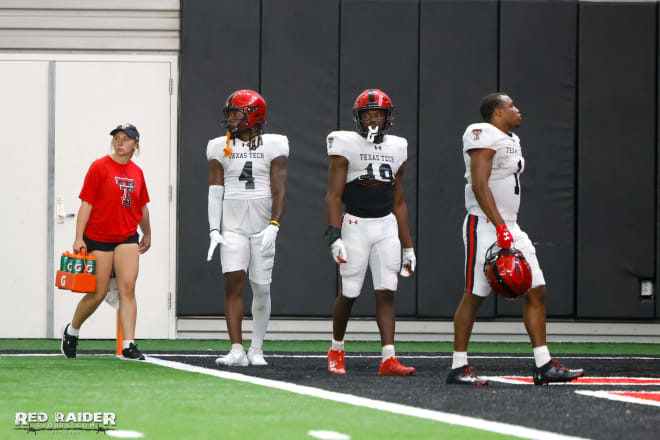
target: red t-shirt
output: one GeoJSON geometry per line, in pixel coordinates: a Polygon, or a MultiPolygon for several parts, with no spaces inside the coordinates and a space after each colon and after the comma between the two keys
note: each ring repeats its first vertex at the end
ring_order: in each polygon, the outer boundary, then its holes
{"type": "Polygon", "coordinates": [[[84,232],[86,236],[95,241],[113,243],[122,242],[134,235],[143,216],[142,209],[149,201],[149,197],[142,170],[130,160],[128,164],[120,164],[116,162],[108,155],[95,161],[90,167],[86,175],[79,198],[93,205],[90,217],[84,232]]]}

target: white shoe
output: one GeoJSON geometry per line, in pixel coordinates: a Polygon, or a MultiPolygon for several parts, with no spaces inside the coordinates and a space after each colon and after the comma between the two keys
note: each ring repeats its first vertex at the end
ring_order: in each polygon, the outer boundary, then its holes
{"type": "Polygon", "coordinates": [[[249,363],[248,358],[244,350],[231,350],[228,354],[220,357],[215,360],[216,364],[220,366],[248,366],[249,363]]]}
{"type": "Polygon", "coordinates": [[[250,347],[247,353],[247,357],[251,366],[265,366],[269,364],[265,361],[262,349],[250,347]]]}

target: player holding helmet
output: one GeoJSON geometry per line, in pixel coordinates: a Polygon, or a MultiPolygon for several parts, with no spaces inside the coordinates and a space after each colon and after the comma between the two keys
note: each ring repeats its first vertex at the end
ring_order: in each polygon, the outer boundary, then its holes
{"type": "Polygon", "coordinates": [[[208,212],[210,232],[210,245],[207,259],[211,261],[215,247],[220,246],[220,258],[224,279],[226,321],[232,347],[228,354],[217,359],[215,364],[228,366],[268,365],[263,356],[262,346],[271,311],[270,286],[275,253],[275,243],[284,207],[287,175],[286,162],[289,152],[287,136],[272,134],[263,134],[266,112],[266,102],[260,94],[251,90],[239,90],[229,95],[224,108],[225,123],[228,134],[208,141],[207,158],[209,162],[209,183],[208,212]],[[241,295],[248,274],[253,294],[252,306],[253,326],[251,347],[246,354],[242,345],[242,333],[243,303],[241,295]]]}
{"type": "Polygon", "coordinates": [[[514,245],[523,254],[531,272],[531,288],[524,297],[523,313],[525,326],[531,340],[535,362],[533,378],[536,385],[574,380],[583,375],[583,370],[569,370],[551,359],[546,343],[546,320],[544,300],[546,294],[545,281],[536,256],[535,248],[525,232],[516,224],[521,192],[519,177],[525,165],[518,137],[510,131],[520,125],[521,117],[511,98],[503,93],[493,93],[486,96],[481,103],[481,116],[485,122],[469,125],[463,136],[463,148],[466,173],[465,203],[468,213],[464,222],[463,235],[466,256],[465,291],[454,317],[454,348],[452,369],[446,381],[451,384],[488,385],[487,381],[478,377],[467,362],[467,348],[478,308],[491,290],[483,269],[487,250],[495,241],[501,249],[510,249],[514,245]]]}
{"type": "Polygon", "coordinates": [[[328,186],[326,200],[329,243],[333,260],[340,265],[341,287],[333,308],[333,333],[332,346],[328,353],[328,371],[334,374],[345,374],[344,349],[344,336],[353,303],[360,293],[367,267],[371,268],[376,298],[376,317],[383,347],[379,375],[413,375],[416,369],[401,365],[395,356],[394,343],[395,314],[394,309],[394,293],[397,287],[399,271],[404,276],[411,276],[415,269],[416,261],[408,225],[407,207],[404,198],[402,177],[407,156],[407,141],[403,138],[386,134],[392,123],[392,102],[385,93],[377,89],[367,89],[357,97],[353,109],[357,132],[349,131],[334,131],[327,136],[327,150],[330,158],[328,186]],[[342,203],[346,205],[342,216],[342,203]],[[401,254],[403,244],[403,263],[401,254]]]}

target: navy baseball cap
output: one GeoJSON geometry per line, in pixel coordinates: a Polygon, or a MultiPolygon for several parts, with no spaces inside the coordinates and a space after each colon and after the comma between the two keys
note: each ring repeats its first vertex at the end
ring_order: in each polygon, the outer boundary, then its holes
{"type": "Polygon", "coordinates": [[[134,125],[127,123],[124,124],[120,124],[109,133],[114,136],[117,132],[121,131],[125,132],[128,136],[132,138],[137,142],[139,142],[139,133],[137,129],[134,125]]]}

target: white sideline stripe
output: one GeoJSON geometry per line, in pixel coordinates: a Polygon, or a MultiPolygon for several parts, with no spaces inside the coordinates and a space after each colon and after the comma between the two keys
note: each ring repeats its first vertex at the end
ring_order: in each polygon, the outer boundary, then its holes
{"type": "MultiPolygon", "coordinates": [[[[642,399],[627,396],[623,396],[612,394],[615,391],[590,391],[576,390],[575,393],[588,396],[607,399],[617,401],[629,403],[641,404],[660,407],[660,402],[650,401],[646,401],[642,399]]],[[[660,393],[660,392],[648,392],[651,393],[660,393]]]]}
{"type": "Polygon", "coordinates": [[[547,440],[577,440],[581,438],[509,424],[489,421],[482,419],[448,413],[370,399],[286,382],[250,376],[243,374],[200,367],[177,362],[148,357],[146,362],[161,366],[184,371],[208,375],[230,380],[234,380],[319,398],[362,407],[370,408],[397,414],[405,415],[488,431],[530,439],[547,440]]]}

